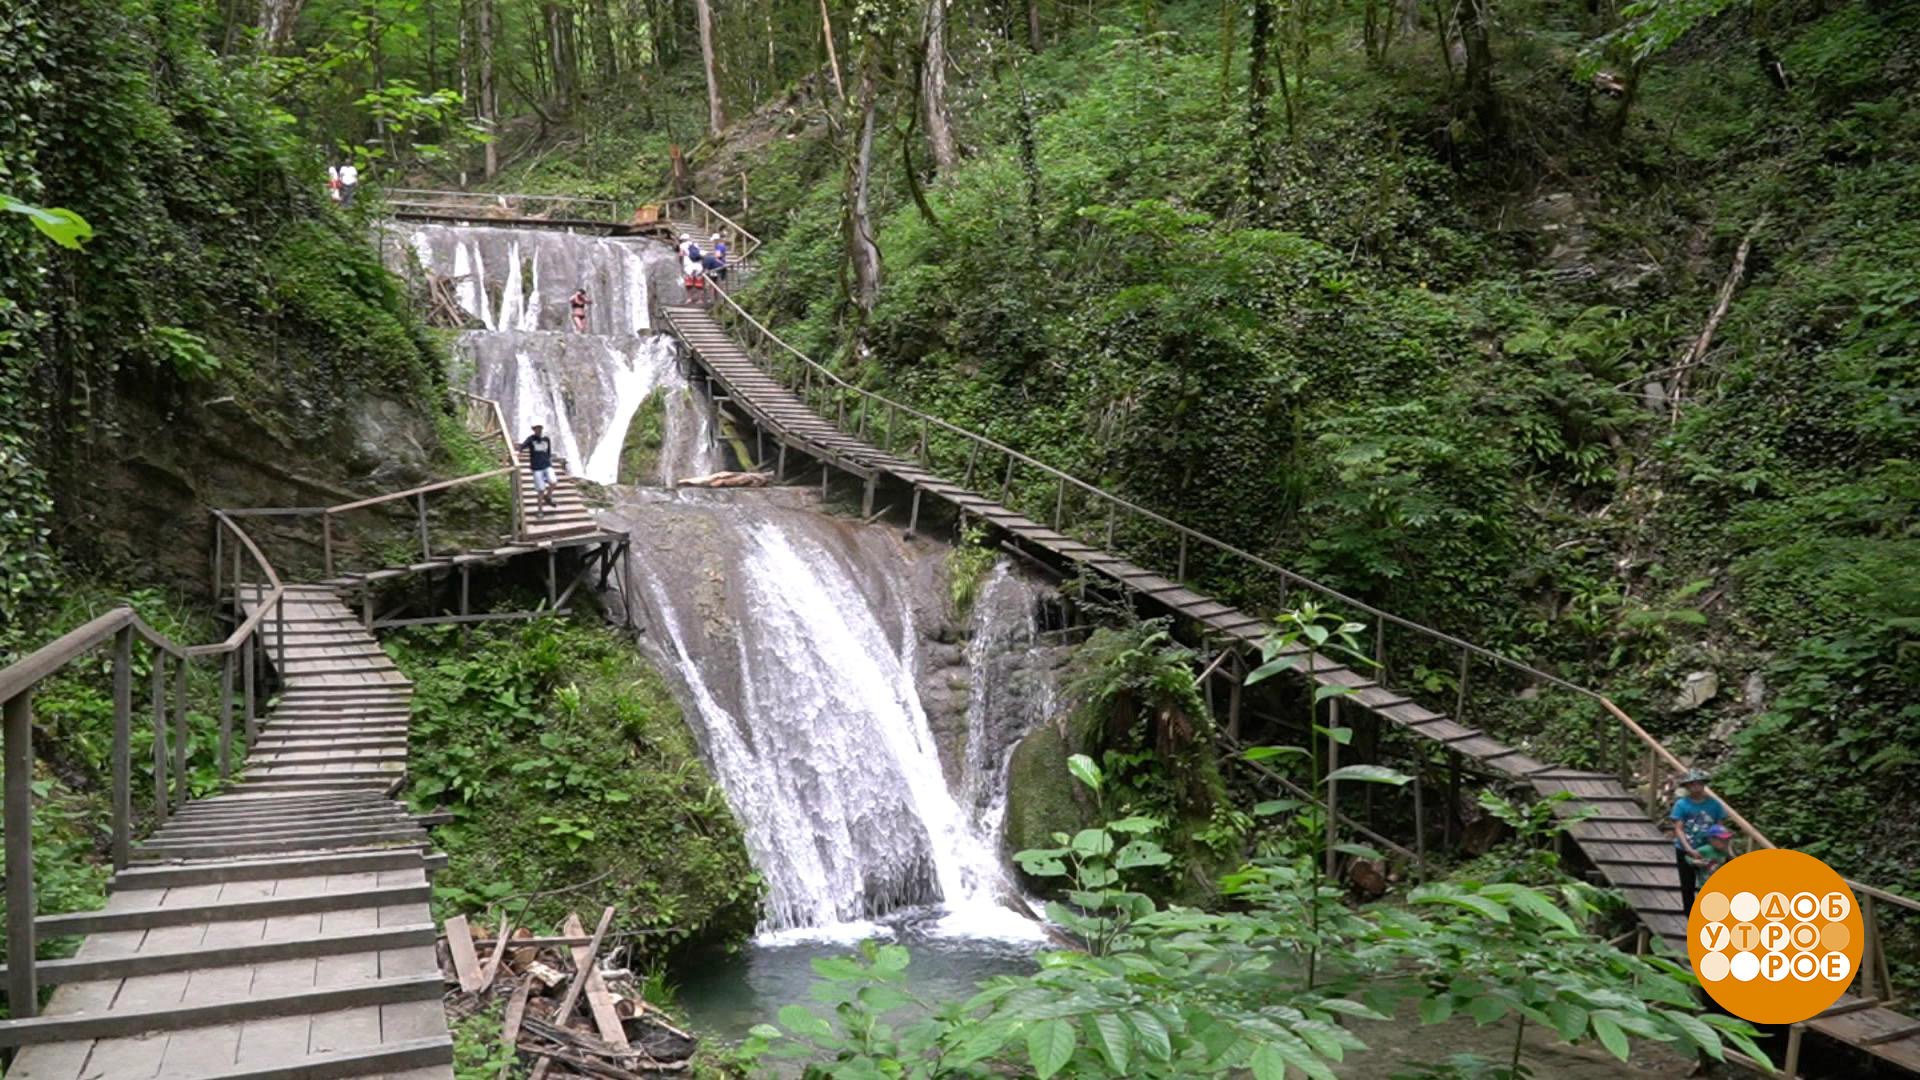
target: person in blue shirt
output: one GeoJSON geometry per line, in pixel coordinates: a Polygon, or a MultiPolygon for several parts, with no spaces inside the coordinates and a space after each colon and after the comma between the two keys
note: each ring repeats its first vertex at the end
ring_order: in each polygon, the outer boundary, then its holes
{"type": "Polygon", "coordinates": [[[1726,819],[1726,810],[1719,800],[1707,794],[1708,772],[1694,768],[1681,778],[1684,793],[1675,802],[1669,816],[1674,837],[1675,859],[1682,894],[1683,916],[1690,915],[1696,895],[1696,867],[1703,858],[1703,850],[1711,848],[1710,833],[1726,819]]]}

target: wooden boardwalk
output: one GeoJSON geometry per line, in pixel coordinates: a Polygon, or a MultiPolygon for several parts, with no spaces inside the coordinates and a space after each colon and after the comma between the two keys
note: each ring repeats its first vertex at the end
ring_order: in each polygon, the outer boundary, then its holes
{"type": "MultiPolygon", "coordinates": [[[[1083,568],[1198,626],[1208,638],[1256,650],[1271,628],[1266,620],[1217,602],[1159,574],[1063,534],[929,471],[917,462],[891,454],[846,433],[813,412],[784,383],[761,369],[706,306],[668,307],[669,328],[686,343],[698,365],[773,438],[816,459],[864,478],[889,477],[912,487],[916,503],[926,493],[949,502],[966,515],[985,520],[1061,566],[1083,568]]],[[[1589,815],[1571,828],[1571,838],[1634,909],[1643,926],[1686,961],[1686,925],[1670,834],[1646,815],[1639,797],[1612,774],[1573,769],[1543,761],[1412,700],[1412,696],[1381,684],[1328,655],[1299,646],[1300,671],[1318,685],[1348,688],[1345,702],[1548,796],[1564,792],[1572,797],[1559,805],[1561,813],[1589,815]]],[[[1849,996],[1810,1026],[1911,1070],[1920,1072],[1920,1026],[1901,1014],[1849,996]],[[1905,1031],[1905,1036],[1874,1042],[1875,1037],[1905,1031]]]]}
{"type": "Polygon", "coordinates": [[[394,1080],[451,1080],[452,1048],[443,1010],[427,873],[437,865],[422,824],[388,796],[404,775],[411,687],[347,608],[324,586],[293,586],[284,604],[284,623],[268,615],[267,633],[286,632],[285,691],[256,734],[239,780],[222,794],[181,804],[113,879],[104,910],[39,918],[41,936],[85,935],[73,959],[39,964],[41,984],[57,986],[47,1007],[34,1019],[0,1022],[0,1045],[28,1044],[5,1073],[9,1080],[117,1080],[384,1076],[394,1080]]]}

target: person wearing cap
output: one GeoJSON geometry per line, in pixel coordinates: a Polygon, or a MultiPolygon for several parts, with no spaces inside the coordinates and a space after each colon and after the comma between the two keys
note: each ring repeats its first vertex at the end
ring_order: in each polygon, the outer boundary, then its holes
{"type": "Polygon", "coordinates": [[[536,494],[539,516],[544,516],[545,508],[554,505],[552,490],[555,484],[551,439],[544,435],[542,425],[535,424],[529,437],[519,445],[519,449],[526,454],[536,494]]]}
{"type": "Polygon", "coordinates": [[[727,278],[727,269],[726,262],[727,246],[719,233],[715,233],[711,236],[709,251],[703,261],[703,267],[706,277],[724,286],[727,278]]]}
{"type": "Polygon", "coordinates": [[[1708,772],[1693,768],[1680,779],[1684,793],[1674,802],[1669,818],[1674,837],[1675,859],[1682,895],[1683,915],[1690,915],[1695,900],[1697,860],[1703,859],[1702,849],[1711,849],[1710,831],[1723,823],[1727,815],[1724,806],[1707,792],[1708,772]]]}
{"type": "Polygon", "coordinates": [[[1705,883],[1710,876],[1733,857],[1731,849],[1733,833],[1726,825],[1714,825],[1707,832],[1707,845],[1699,849],[1698,855],[1692,861],[1696,877],[1696,885],[1705,883]]]}

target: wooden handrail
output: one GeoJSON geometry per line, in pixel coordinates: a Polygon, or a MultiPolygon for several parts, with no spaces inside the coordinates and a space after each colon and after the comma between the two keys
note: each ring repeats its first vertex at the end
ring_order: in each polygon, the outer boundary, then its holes
{"type": "Polygon", "coordinates": [[[509,466],[482,473],[473,474],[382,495],[324,508],[321,512],[325,514],[339,514],[425,494],[429,494],[500,476],[511,472],[513,467],[509,466]]]}
{"type": "MultiPolygon", "coordinates": [[[[1118,496],[990,438],[876,392],[859,387],[807,356],[747,312],[720,282],[709,282],[709,290],[723,302],[719,312],[733,316],[759,337],[800,364],[805,377],[802,381],[776,371],[791,386],[800,383],[810,390],[814,380],[939,431],[1007,459],[1009,476],[1015,462],[1056,482],[1129,517],[1145,519],[1172,532],[1185,543],[1191,541],[1241,561],[1277,577],[1283,587],[1300,587],[1353,611],[1405,629],[1468,656],[1478,657],[1526,678],[1566,690],[1596,702],[1627,732],[1668,768],[1684,773],[1686,766],[1608,696],[1456,636],[1394,614],[1280,566],[1237,545],[1213,537],[1118,496]]],[[[1920,911],[1920,901],[1848,879],[1851,888],[1904,908],[1920,911]]],[[[1730,821],[1758,845],[1771,848],[1777,845],[1722,799],[1730,821]]]]}
{"type": "Polygon", "coordinates": [[[741,250],[731,254],[734,259],[745,259],[761,246],[761,240],[729,217],[695,195],[685,195],[666,200],[665,207],[670,207],[678,203],[686,203],[697,206],[712,218],[720,221],[742,238],[741,250]]]}

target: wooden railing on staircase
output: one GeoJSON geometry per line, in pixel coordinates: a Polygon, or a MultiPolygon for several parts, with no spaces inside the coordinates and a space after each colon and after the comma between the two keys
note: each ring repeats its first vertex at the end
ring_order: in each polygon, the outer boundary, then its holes
{"type": "MultiPolygon", "coordinates": [[[[1004,444],[898,400],[854,384],[801,352],[751,315],[724,288],[715,288],[711,312],[762,370],[776,377],[816,414],[890,454],[901,453],[967,488],[998,496],[1001,505],[1023,511],[1062,534],[1165,572],[1176,583],[1223,596],[1242,609],[1272,620],[1301,599],[1311,599],[1345,615],[1372,620],[1371,660],[1383,682],[1392,662],[1449,696],[1453,720],[1465,724],[1474,676],[1492,671],[1539,694],[1556,690],[1589,707],[1596,736],[1590,746],[1600,763],[1630,790],[1640,789],[1648,814],[1663,820],[1666,800],[1686,765],[1607,695],[1472,642],[1389,612],[1110,492],[1004,444]],[[1052,498],[1039,505],[1015,505],[1036,479],[1052,498]]],[[[1920,913],[1920,901],[1850,878],[1869,928],[1862,978],[1870,998],[1877,978],[1884,993],[1888,968],[1877,918],[1881,906],[1920,913]]],[[[1774,847],[1774,842],[1722,798],[1730,820],[1751,847],[1774,847]]],[[[1502,719],[1492,712],[1474,717],[1475,724],[1493,731],[1502,719]]],[[[1505,740],[1525,746],[1529,733],[1509,731],[1505,740]]]]}
{"type": "Polygon", "coordinates": [[[16,1020],[37,1014],[37,898],[33,868],[34,702],[36,688],[48,678],[75,667],[103,646],[111,646],[113,721],[110,761],[110,852],[115,871],[127,868],[132,840],[134,768],[131,760],[134,650],[137,641],[150,649],[150,708],[154,739],[151,776],[154,818],[159,821],[191,795],[188,771],[188,667],[203,659],[220,663],[218,759],[221,778],[231,777],[234,710],[240,707],[248,742],[252,741],[269,662],[275,670],[284,669],[287,647],[280,613],[287,593],[276,571],[247,532],[229,514],[215,512],[214,596],[231,586],[237,627],[221,641],[185,648],[150,626],[130,607],[114,608],[0,670],[0,703],[4,703],[4,786],[5,892],[8,956],[6,987],[9,1011],[16,1020]],[[260,597],[251,614],[245,614],[242,594],[260,597]],[[261,628],[270,615],[279,632],[269,637],[261,628]],[[172,737],[169,745],[169,692],[171,696],[172,737]],[[231,571],[222,572],[230,546],[231,571]]]}

